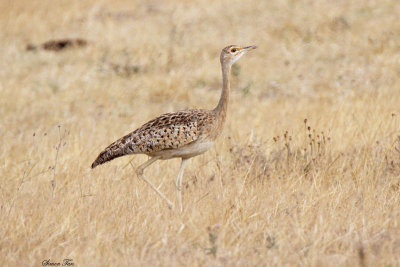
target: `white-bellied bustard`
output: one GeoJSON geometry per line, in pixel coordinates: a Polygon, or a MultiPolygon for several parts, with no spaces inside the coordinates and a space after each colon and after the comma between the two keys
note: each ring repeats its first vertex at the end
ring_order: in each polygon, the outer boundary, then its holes
{"type": "Polygon", "coordinates": [[[151,158],[137,168],[136,173],[160,196],[166,201],[168,205],[172,208],[173,204],[149,181],[144,177],[143,173],[144,169],[159,159],[162,160],[173,158],[182,158],[180,170],[176,181],[178,200],[181,211],[182,211],[181,189],[182,183],[182,177],[186,162],[190,158],[206,152],[214,144],[215,140],[222,130],[226,117],[230,88],[230,75],[231,67],[242,55],[251,50],[256,48],[256,46],[248,46],[244,47],[231,45],[224,48],[221,53],[220,58],[223,82],[221,96],[218,105],[212,110],[197,109],[195,110],[187,110],[164,114],[148,122],[141,127],[116,141],[102,151],[92,165],[92,168],[118,157],[131,154],[146,154],[151,158]]]}

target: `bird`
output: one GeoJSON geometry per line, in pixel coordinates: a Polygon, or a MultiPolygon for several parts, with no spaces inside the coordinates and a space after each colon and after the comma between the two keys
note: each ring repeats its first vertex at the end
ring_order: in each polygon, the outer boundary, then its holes
{"type": "Polygon", "coordinates": [[[222,88],[219,102],[213,110],[201,109],[184,110],[171,113],[164,114],[149,121],[139,128],[117,140],[105,148],[94,161],[91,166],[92,169],[97,166],[122,156],[133,154],[144,154],[149,156],[150,158],[136,169],[136,174],[150,186],[167,204],[170,208],[174,208],[174,204],[144,176],[144,170],[149,166],[158,160],[166,160],[174,158],[181,158],[181,166],[176,180],[177,198],[181,213],[183,211],[182,198],[182,178],[187,160],[198,155],[202,154],[211,148],[222,131],[227,114],[230,90],[230,75],[232,65],[243,55],[257,47],[253,45],[247,46],[230,45],[222,49],[220,56],[220,60],[222,72],[222,88]]]}

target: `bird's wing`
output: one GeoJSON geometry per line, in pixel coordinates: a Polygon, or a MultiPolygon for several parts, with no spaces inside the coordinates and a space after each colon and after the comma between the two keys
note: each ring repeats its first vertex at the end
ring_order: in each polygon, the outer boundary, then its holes
{"type": "Polygon", "coordinates": [[[180,148],[204,137],[205,133],[215,119],[215,115],[211,111],[205,110],[186,110],[173,113],[166,113],[148,122],[136,130],[128,134],[114,142],[104,149],[93,163],[92,168],[118,157],[130,154],[136,154],[140,153],[149,154],[164,150],[180,148]]]}
{"type": "Polygon", "coordinates": [[[187,145],[201,138],[206,125],[208,124],[213,114],[206,110],[188,110],[186,111],[180,111],[173,113],[164,114],[148,122],[138,129],[131,133],[120,139],[125,139],[125,142],[133,145],[134,153],[152,153],[163,150],[174,149],[187,145]]]}

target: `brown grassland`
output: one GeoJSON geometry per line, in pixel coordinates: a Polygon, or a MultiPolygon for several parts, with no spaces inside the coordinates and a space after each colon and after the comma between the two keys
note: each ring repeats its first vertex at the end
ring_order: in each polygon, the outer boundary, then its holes
{"type": "MultiPolygon", "coordinates": [[[[163,1],[1,0],[0,5],[0,260],[2,266],[40,266],[46,258],[55,263],[69,257],[78,266],[278,266],[287,265],[322,266],[400,266],[400,18],[400,4],[397,0],[311,1],[278,0],[262,1],[163,1]],[[220,95],[221,78],[219,58],[220,49],[229,44],[257,45],[258,49],[241,58],[233,69],[232,91],[228,117],[225,127],[214,148],[188,162],[183,181],[184,213],[172,210],[142,181],[137,178],[129,160],[136,167],[148,158],[142,155],[120,158],[91,170],[91,163],[105,146],[162,113],[191,108],[213,108],[220,95]],[[57,52],[40,49],[28,51],[25,46],[62,38],[84,38],[88,46],[71,48],[57,52]]],[[[144,172],[176,204],[175,181],[181,160],[158,161],[144,172]]]]}

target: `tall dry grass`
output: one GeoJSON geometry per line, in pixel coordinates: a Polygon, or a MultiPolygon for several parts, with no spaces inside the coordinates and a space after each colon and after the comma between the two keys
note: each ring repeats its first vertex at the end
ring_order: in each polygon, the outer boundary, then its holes
{"type": "MultiPolygon", "coordinates": [[[[400,6],[397,1],[297,1],[285,0],[263,1],[203,1],[195,3],[176,1],[49,1],[4,1],[0,1],[0,205],[0,257],[2,266],[41,266],[45,259],[55,264],[69,258],[78,266],[226,266],[300,265],[313,266],[398,266],[400,262],[400,19],[400,6]],[[218,100],[220,84],[219,51],[227,44],[259,45],[258,49],[242,58],[234,68],[229,116],[222,135],[212,150],[190,161],[184,176],[184,212],[171,211],[142,181],[138,180],[130,166],[123,168],[132,159],[135,166],[146,160],[145,156],[125,157],[93,170],[88,167],[106,145],[160,113],[190,108],[212,108],[218,100]],[[58,52],[25,50],[26,45],[65,37],[88,39],[89,46],[58,52]]],[[[174,180],[179,169],[179,160],[157,162],[146,170],[146,175],[170,198],[175,200],[174,180]]]]}

